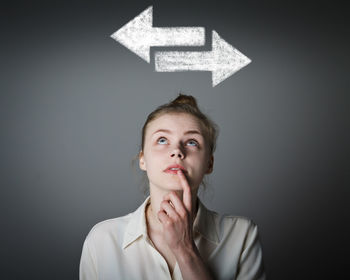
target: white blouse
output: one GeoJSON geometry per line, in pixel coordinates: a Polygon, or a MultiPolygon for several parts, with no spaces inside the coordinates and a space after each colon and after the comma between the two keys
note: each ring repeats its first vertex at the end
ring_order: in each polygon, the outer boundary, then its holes
{"type": "MultiPolygon", "coordinates": [[[[177,262],[171,275],[167,263],[161,254],[156,250],[148,236],[146,222],[145,209],[150,200],[149,196],[135,212],[120,217],[103,221],[95,225],[88,234],[84,243],[80,263],[80,280],[145,279],[183,279],[177,262]]],[[[211,272],[215,279],[265,279],[262,257],[262,250],[259,242],[257,226],[249,219],[242,217],[222,215],[207,209],[198,198],[198,208],[193,227],[194,240],[202,258],[211,272]]]]}

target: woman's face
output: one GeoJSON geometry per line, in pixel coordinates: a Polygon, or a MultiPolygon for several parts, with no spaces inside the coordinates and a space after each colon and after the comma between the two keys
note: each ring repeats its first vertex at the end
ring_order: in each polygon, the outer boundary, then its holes
{"type": "Polygon", "coordinates": [[[140,168],[146,171],[150,184],[150,188],[157,188],[168,191],[177,190],[183,190],[178,177],[176,168],[185,169],[184,173],[193,191],[197,191],[204,175],[212,172],[213,160],[213,156],[209,154],[208,144],[204,137],[200,123],[196,118],[189,114],[185,113],[169,113],[160,116],[149,123],[146,130],[144,148],[140,155],[140,168]],[[175,168],[175,170],[169,170],[169,166],[175,168]]]}

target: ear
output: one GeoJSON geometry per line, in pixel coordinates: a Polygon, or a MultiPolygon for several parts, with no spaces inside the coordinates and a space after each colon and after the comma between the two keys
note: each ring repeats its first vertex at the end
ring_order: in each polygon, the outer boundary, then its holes
{"type": "Polygon", "coordinates": [[[212,173],[213,169],[214,160],[214,156],[212,154],[209,160],[208,169],[206,173],[207,174],[208,174],[212,173]]]}
{"type": "Polygon", "coordinates": [[[146,164],[144,160],[144,155],[142,149],[139,153],[139,166],[141,170],[146,171],[146,164]]]}

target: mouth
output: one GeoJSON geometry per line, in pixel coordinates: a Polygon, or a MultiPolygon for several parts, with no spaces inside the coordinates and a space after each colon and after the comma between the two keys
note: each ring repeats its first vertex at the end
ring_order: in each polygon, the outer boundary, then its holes
{"type": "Polygon", "coordinates": [[[172,174],[177,174],[177,173],[180,169],[183,173],[187,173],[187,171],[183,166],[176,164],[177,165],[172,165],[168,167],[164,170],[164,172],[172,174]]]}

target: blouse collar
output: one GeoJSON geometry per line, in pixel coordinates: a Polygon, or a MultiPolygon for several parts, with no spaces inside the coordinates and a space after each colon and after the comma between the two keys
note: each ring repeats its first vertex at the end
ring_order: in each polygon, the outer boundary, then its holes
{"type": "MultiPolygon", "coordinates": [[[[123,243],[123,250],[141,237],[148,238],[146,220],[146,207],[150,202],[150,196],[148,196],[142,204],[134,212],[130,214],[131,218],[126,228],[123,243]]],[[[219,239],[217,229],[214,218],[215,212],[209,211],[197,196],[198,204],[198,208],[196,216],[193,225],[193,229],[206,239],[216,244],[219,244],[219,239]]]]}

